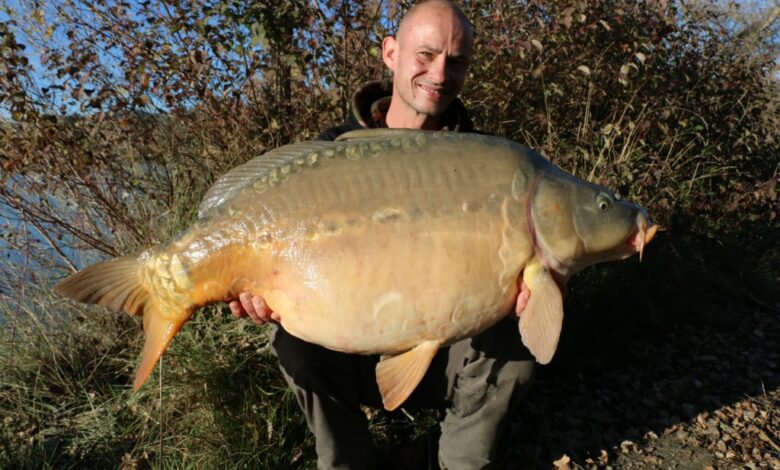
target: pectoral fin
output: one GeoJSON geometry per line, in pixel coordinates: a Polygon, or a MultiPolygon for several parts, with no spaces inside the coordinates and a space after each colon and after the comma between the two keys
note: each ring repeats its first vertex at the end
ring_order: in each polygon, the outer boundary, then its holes
{"type": "Polygon", "coordinates": [[[376,367],[376,379],[382,398],[384,407],[391,411],[399,407],[411,394],[422,379],[441,344],[439,341],[431,340],[422,343],[407,352],[393,356],[383,357],[376,367]]]}
{"type": "Polygon", "coordinates": [[[533,270],[533,275],[524,280],[530,289],[530,296],[524,309],[520,315],[519,327],[523,343],[530,351],[539,363],[546,364],[550,362],[556,350],[562,328],[563,314],[563,301],[561,291],[548,269],[543,267],[533,270]]]}

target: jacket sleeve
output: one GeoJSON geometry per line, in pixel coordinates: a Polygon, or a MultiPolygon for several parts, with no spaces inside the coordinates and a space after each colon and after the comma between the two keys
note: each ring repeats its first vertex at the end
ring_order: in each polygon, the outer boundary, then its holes
{"type": "Polygon", "coordinates": [[[333,141],[340,135],[349,131],[354,130],[362,129],[362,127],[354,117],[355,116],[350,116],[347,120],[347,122],[339,126],[329,128],[322,132],[315,140],[333,141]]]}
{"type": "Polygon", "coordinates": [[[344,125],[332,127],[327,129],[320,134],[315,140],[333,141],[340,135],[353,129],[351,125],[345,124],[344,125]]]}

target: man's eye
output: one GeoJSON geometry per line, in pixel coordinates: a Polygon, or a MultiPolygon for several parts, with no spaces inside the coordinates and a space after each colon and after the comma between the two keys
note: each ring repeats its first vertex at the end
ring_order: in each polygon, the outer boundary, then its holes
{"type": "Polygon", "coordinates": [[[433,58],[433,53],[431,52],[424,51],[419,53],[420,56],[426,59],[430,59],[433,58]]]}

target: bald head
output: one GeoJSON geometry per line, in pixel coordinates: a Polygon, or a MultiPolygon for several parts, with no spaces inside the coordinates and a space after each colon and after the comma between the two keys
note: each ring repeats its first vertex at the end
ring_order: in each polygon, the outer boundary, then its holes
{"type": "Polygon", "coordinates": [[[440,128],[442,114],[457,96],[464,83],[473,48],[473,34],[471,25],[459,7],[447,0],[429,0],[413,6],[402,19],[395,37],[384,38],[382,50],[384,62],[393,73],[393,94],[386,118],[387,127],[399,127],[436,130],[440,128]]]}
{"type": "Polygon", "coordinates": [[[416,4],[409,9],[403,17],[398,27],[396,38],[401,39],[405,32],[414,28],[415,24],[415,20],[419,20],[419,15],[426,19],[432,16],[444,15],[458,22],[470,40],[473,41],[473,29],[471,23],[458,5],[451,1],[447,0],[425,0],[416,4]]]}

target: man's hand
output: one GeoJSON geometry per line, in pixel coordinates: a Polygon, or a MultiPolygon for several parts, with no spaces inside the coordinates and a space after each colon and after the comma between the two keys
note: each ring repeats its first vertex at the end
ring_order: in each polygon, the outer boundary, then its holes
{"type": "Polygon", "coordinates": [[[260,325],[270,322],[279,322],[280,318],[278,314],[272,311],[267,305],[261,296],[254,296],[250,293],[244,292],[239,295],[239,300],[234,300],[229,303],[229,307],[233,315],[238,318],[249,316],[251,320],[260,325]]]}

